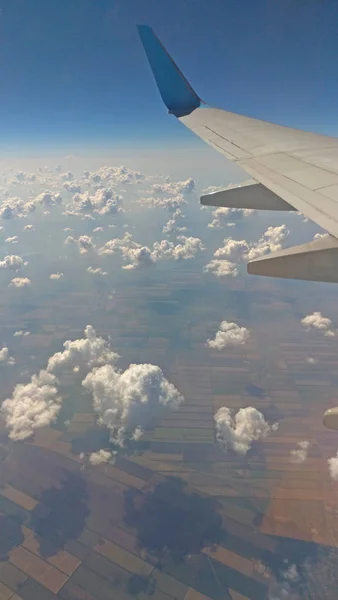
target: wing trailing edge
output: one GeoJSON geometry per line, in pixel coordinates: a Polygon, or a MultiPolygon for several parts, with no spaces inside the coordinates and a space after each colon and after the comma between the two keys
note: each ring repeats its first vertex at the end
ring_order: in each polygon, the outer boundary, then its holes
{"type": "Polygon", "coordinates": [[[201,196],[200,201],[202,205],[246,209],[269,210],[278,211],[295,211],[294,207],[281,198],[262,184],[255,181],[252,182],[201,196]]]}
{"type": "Polygon", "coordinates": [[[338,272],[337,268],[338,260],[338,239],[332,236],[328,235],[308,243],[285,249],[275,253],[250,261],[247,265],[247,271],[250,274],[282,278],[306,280],[313,281],[334,283],[338,283],[338,272]]]}

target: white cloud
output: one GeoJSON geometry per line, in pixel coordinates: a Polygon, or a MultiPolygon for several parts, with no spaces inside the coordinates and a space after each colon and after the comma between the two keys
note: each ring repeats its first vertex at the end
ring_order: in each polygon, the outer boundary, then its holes
{"type": "Polygon", "coordinates": [[[151,208],[159,207],[163,208],[169,212],[174,212],[179,209],[182,205],[187,203],[182,194],[177,195],[172,197],[167,198],[149,197],[144,197],[139,200],[138,203],[151,208]]]}
{"type": "Polygon", "coordinates": [[[59,280],[63,278],[63,273],[61,272],[56,272],[58,273],[54,273],[50,274],[49,279],[54,280],[59,280]]]}
{"type": "Polygon", "coordinates": [[[73,244],[77,241],[76,240],[73,236],[67,236],[67,238],[66,238],[64,243],[67,245],[69,244],[73,244]]]}
{"type": "Polygon", "coordinates": [[[4,401],[2,405],[1,411],[4,416],[9,433],[9,437],[14,440],[23,440],[31,436],[36,428],[48,425],[55,421],[61,407],[61,399],[58,395],[58,391],[56,386],[57,380],[55,376],[42,370],[38,375],[33,375],[29,384],[18,384],[14,389],[12,397],[4,401]]]}
{"type": "Polygon", "coordinates": [[[30,333],[29,331],[24,332],[23,330],[20,330],[13,333],[14,337],[19,337],[23,336],[25,337],[31,334],[30,333]]]}
{"type": "Polygon", "coordinates": [[[163,240],[160,242],[155,242],[153,245],[153,254],[156,260],[185,260],[194,258],[205,249],[200,238],[182,236],[178,236],[179,243],[175,245],[174,243],[167,240],[163,240]]]}
{"type": "Polygon", "coordinates": [[[170,195],[190,193],[195,190],[195,182],[193,178],[189,178],[184,181],[180,181],[172,182],[168,181],[164,183],[156,183],[151,186],[152,190],[156,193],[160,193],[170,195]]]}
{"type": "Polygon", "coordinates": [[[26,287],[30,285],[31,284],[31,280],[29,278],[25,277],[17,277],[12,279],[10,284],[8,285],[10,286],[20,288],[26,287]]]}
{"type": "Polygon", "coordinates": [[[137,248],[126,248],[123,252],[122,250],[122,255],[125,260],[129,261],[127,265],[122,266],[122,269],[129,270],[133,270],[141,266],[148,267],[154,264],[155,260],[151,251],[147,246],[141,246],[137,248]]]}
{"type": "Polygon", "coordinates": [[[47,208],[59,205],[62,203],[62,198],[59,192],[55,193],[50,191],[46,191],[38,195],[35,199],[35,203],[38,204],[42,205],[43,207],[47,208]]]}
{"type": "Polygon", "coordinates": [[[89,249],[94,248],[94,245],[92,241],[91,237],[90,237],[86,235],[81,235],[77,240],[77,241],[79,248],[80,253],[84,253],[88,252],[89,249]]]}
{"type": "Polygon", "coordinates": [[[94,229],[93,228],[93,233],[102,232],[104,231],[104,227],[99,227],[101,226],[97,227],[94,229]]]}
{"type": "Polygon", "coordinates": [[[338,453],[337,451],[337,455],[334,457],[329,458],[327,462],[328,462],[329,472],[332,480],[338,481],[338,453]]]}
{"type": "Polygon", "coordinates": [[[302,441],[297,443],[298,448],[290,452],[291,462],[296,463],[294,464],[299,464],[303,463],[306,459],[308,455],[309,445],[310,447],[310,442],[308,441],[302,441]]]}
{"type": "Polygon", "coordinates": [[[167,235],[173,234],[176,235],[183,232],[187,231],[187,227],[181,224],[180,224],[185,218],[185,217],[180,209],[177,209],[172,216],[172,219],[168,220],[168,221],[163,227],[163,233],[167,235]]]}
{"type": "Polygon", "coordinates": [[[242,345],[246,343],[250,336],[249,330],[233,322],[222,321],[219,329],[216,334],[214,339],[207,340],[207,345],[212,348],[220,350],[228,346],[235,346],[242,345]]]}
{"type": "Polygon", "coordinates": [[[91,266],[90,266],[86,269],[87,271],[87,272],[91,274],[96,276],[97,275],[105,276],[109,274],[100,267],[94,268],[91,266]]]}
{"type": "Polygon", "coordinates": [[[108,463],[112,458],[112,453],[103,449],[100,450],[96,452],[92,452],[89,456],[89,460],[90,464],[95,465],[97,465],[103,463],[108,463]]]}
{"type": "Polygon", "coordinates": [[[335,332],[330,329],[332,322],[329,318],[323,316],[320,312],[317,311],[309,315],[308,315],[301,320],[302,325],[304,325],[308,330],[308,332],[312,328],[317,329],[323,331],[325,336],[329,336],[330,337],[335,336],[335,332]]]}
{"type": "Polygon", "coordinates": [[[216,436],[225,451],[231,449],[240,454],[245,455],[251,447],[253,441],[257,441],[267,436],[278,428],[278,424],[270,425],[266,422],[262,413],[253,407],[241,408],[233,417],[230,409],[226,407],[221,407],[214,416],[216,427],[216,436]]]}
{"type": "Polygon", "coordinates": [[[48,359],[47,372],[56,372],[65,367],[69,368],[84,365],[91,367],[108,363],[115,363],[119,356],[110,349],[106,341],[101,337],[97,337],[96,333],[91,325],[87,325],[84,331],[84,338],[77,339],[72,341],[69,340],[64,342],[64,351],[56,353],[48,359]]]}
{"type": "Polygon", "coordinates": [[[108,188],[99,187],[93,194],[87,191],[82,194],[78,193],[74,194],[73,199],[72,197],[73,204],[77,210],[81,212],[86,211],[93,211],[93,212],[101,215],[114,214],[124,212],[121,206],[122,200],[122,196],[118,195],[113,188],[106,187],[108,188]]]}
{"type": "Polygon", "coordinates": [[[108,427],[111,433],[111,441],[119,445],[123,446],[126,437],[140,438],[141,431],[150,426],[152,422],[166,410],[176,409],[183,402],[183,398],[172,384],[167,381],[161,369],[157,366],[149,364],[131,364],[123,373],[113,366],[107,364],[101,367],[96,368],[88,374],[82,383],[84,387],[93,394],[93,408],[100,416],[100,422],[108,427]]]}
{"type": "Polygon", "coordinates": [[[215,258],[221,258],[228,257],[235,261],[242,260],[244,255],[249,249],[248,243],[244,240],[235,240],[231,238],[225,238],[223,242],[223,246],[216,250],[214,254],[215,258]]]}
{"type": "Polygon", "coordinates": [[[33,225],[29,224],[28,224],[24,226],[23,231],[30,231],[34,230],[34,229],[33,225]]]}
{"type": "Polygon", "coordinates": [[[4,364],[13,365],[15,364],[15,360],[13,357],[9,356],[9,351],[8,347],[3,347],[0,351],[0,364],[4,364]]]}
{"type": "Polygon", "coordinates": [[[138,184],[147,180],[144,174],[139,171],[135,171],[127,168],[127,167],[123,165],[118,167],[106,166],[102,167],[96,171],[93,172],[85,171],[83,178],[86,184],[93,188],[98,187],[102,187],[102,185],[117,185],[138,184]]]}
{"type": "Polygon", "coordinates": [[[216,259],[211,261],[204,267],[204,271],[213,273],[215,276],[220,277],[230,276],[234,277],[238,276],[239,271],[235,263],[228,260],[218,260],[216,259]]]}
{"type": "Polygon", "coordinates": [[[11,236],[13,237],[8,237],[5,241],[5,243],[17,243],[19,238],[17,237],[19,236],[11,236]]]}
{"type": "Polygon", "coordinates": [[[16,255],[6,255],[3,261],[0,261],[0,269],[4,269],[8,270],[17,271],[23,267],[25,263],[21,257],[16,255]]]}
{"type": "Polygon", "coordinates": [[[283,225],[274,227],[269,227],[263,234],[256,244],[252,244],[247,254],[247,259],[252,260],[266,254],[279,251],[282,247],[282,243],[286,236],[289,235],[289,231],[284,223],[283,225]]]}

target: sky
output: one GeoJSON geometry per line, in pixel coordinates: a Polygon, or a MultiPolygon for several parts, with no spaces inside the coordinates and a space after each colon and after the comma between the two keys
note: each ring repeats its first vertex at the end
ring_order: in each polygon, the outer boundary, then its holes
{"type": "Polygon", "coordinates": [[[259,118],[334,135],[338,133],[337,105],[338,85],[336,59],[338,48],[338,3],[334,0],[198,0],[57,0],[0,0],[0,76],[2,87],[0,103],[1,153],[72,148],[100,149],[139,148],[203,144],[167,114],[153,80],[136,28],[137,23],[150,24],[161,39],[199,95],[210,104],[259,118]]]}

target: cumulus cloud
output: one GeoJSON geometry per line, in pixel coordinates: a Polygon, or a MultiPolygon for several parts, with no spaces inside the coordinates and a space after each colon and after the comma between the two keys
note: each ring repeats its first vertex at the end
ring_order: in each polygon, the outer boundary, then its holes
{"type": "Polygon", "coordinates": [[[222,258],[226,257],[230,258],[235,261],[241,260],[248,251],[249,247],[248,243],[244,240],[235,240],[230,237],[224,239],[222,247],[215,251],[214,256],[217,258],[222,258]]]}
{"type": "Polygon", "coordinates": [[[130,233],[125,233],[124,237],[112,239],[105,243],[103,247],[99,249],[98,254],[104,256],[120,252],[123,258],[128,264],[121,268],[129,270],[142,266],[150,266],[161,260],[186,260],[196,257],[198,253],[205,249],[199,238],[178,236],[179,243],[175,244],[167,240],[154,243],[152,249],[142,245],[134,241],[130,233]]]}
{"type": "Polygon", "coordinates": [[[34,229],[33,225],[29,224],[28,224],[24,226],[23,231],[30,231],[34,230],[34,229]]]}
{"type": "Polygon", "coordinates": [[[5,243],[17,243],[19,238],[17,237],[19,236],[14,236],[6,238],[5,243]]]}
{"type": "Polygon", "coordinates": [[[285,238],[289,235],[289,231],[284,223],[283,225],[274,227],[270,226],[263,234],[257,243],[252,244],[246,256],[248,260],[252,260],[259,257],[269,253],[279,251],[282,247],[282,243],[285,238]]]}
{"type": "Polygon", "coordinates": [[[13,333],[14,337],[19,337],[23,336],[25,337],[31,334],[30,333],[29,331],[24,332],[23,330],[20,330],[13,333]]]}
{"type": "Polygon", "coordinates": [[[61,204],[62,202],[62,198],[59,192],[55,193],[50,191],[46,191],[38,195],[35,199],[35,203],[41,205],[45,208],[53,207],[61,204]]]}
{"type": "Polygon", "coordinates": [[[169,180],[164,183],[156,183],[151,186],[151,188],[155,193],[159,193],[166,194],[172,196],[176,194],[181,194],[190,193],[195,190],[195,182],[193,178],[189,178],[184,181],[180,181],[172,182],[169,180]]]}
{"type": "Polygon", "coordinates": [[[48,359],[47,372],[59,372],[63,367],[72,368],[85,365],[91,368],[95,366],[107,363],[115,363],[119,356],[110,349],[105,339],[97,336],[95,331],[91,325],[87,325],[84,331],[84,338],[77,339],[72,341],[68,340],[63,343],[64,351],[56,353],[48,359]]]}
{"type": "Polygon", "coordinates": [[[179,194],[168,198],[164,197],[144,197],[139,199],[138,203],[151,208],[159,207],[173,213],[180,208],[183,204],[187,204],[187,203],[182,194],[179,194]]]}
{"type": "Polygon", "coordinates": [[[127,167],[123,165],[118,167],[108,166],[104,166],[96,171],[91,172],[89,171],[85,171],[83,177],[84,182],[89,186],[94,188],[109,184],[115,186],[119,185],[138,184],[147,180],[146,176],[139,171],[135,171],[127,168],[127,167]]]}
{"type": "Polygon", "coordinates": [[[58,273],[54,273],[50,274],[49,279],[54,280],[59,280],[63,278],[63,273],[61,272],[56,272],[58,273]]]}
{"type": "Polygon", "coordinates": [[[338,481],[338,453],[337,451],[337,455],[328,459],[328,466],[331,479],[338,481]]]}
{"type": "Polygon", "coordinates": [[[335,332],[330,329],[332,322],[329,318],[323,316],[320,312],[317,311],[309,315],[308,315],[301,320],[302,325],[307,328],[308,331],[312,329],[317,329],[323,331],[324,335],[330,337],[335,336],[335,332]]]}
{"type": "Polygon", "coordinates": [[[216,259],[211,261],[204,267],[204,271],[213,273],[216,277],[223,277],[228,276],[237,277],[239,272],[236,264],[228,260],[222,259],[220,260],[216,259]]]}
{"type": "Polygon", "coordinates": [[[174,386],[167,380],[159,367],[151,364],[132,364],[123,372],[117,369],[112,365],[107,364],[101,367],[94,368],[86,377],[82,383],[85,388],[92,393],[94,411],[100,414],[100,422],[106,425],[110,430],[111,441],[123,447],[126,437],[138,438],[145,429],[157,418],[167,410],[177,409],[184,399],[174,386]]]}
{"type": "Polygon", "coordinates": [[[310,447],[310,442],[308,441],[302,441],[297,443],[297,449],[291,451],[290,454],[290,459],[292,463],[299,464],[304,463],[308,455],[309,445],[310,447]]]}
{"type": "Polygon", "coordinates": [[[163,240],[159,242],[155,242],[153,245],[153,254],[156,260],[185,260],[194,258],[205,249],[205,248],[200,238],[181,236],[177,236],[180,243],[176,244],[167,240],[163,240]]]}
{"type": "Polygon", "coordinates": [[[72,200],[76,209],[81,212],[91,211],[100,215],[115,214],[123,211],[121,205],[123,197],[116,193],[113,188],[106,188],[102,187],[97,189],[93,194],[87,191],[82,194],[78,193],[74,194],[72,200]]]}
{"type": "Polygon", "coordinates": [[[112,458],[112,453],[103,449],[100,450],[96,452],[92,452],[89,456],[89,460],[90,464],[95,465],[101,464],[104,463],[108,463],[112,458]]]}
{"type": "Polygon", "coordinates": [[[245,455],[251,448],[253,441],[257,441],[266,437],[278,428],[278,424],[270,425],[266,422],[262,413],[253,407],[242,408],[233,416],[231,410],[226,407],[221,407],[214,416],[216,427],[216,437],[225,452],[230,449],[239,454],[245,455]]]}
{"type": "Polygon", "coordinates": [[[8,347],[3,347],[0,351],[0,364],[4,364],[13,365],[15,364],[15,360],[13,357],[9,356],[9,351],[8,347]]]}
{"type": "Polygon", "coordinates": [[[207,345],[212,348],[220,350],[228,346],[236,346],[245,344],[250,337],[250,333],[248,329],[240,326],[233,322],[222,321],[219,329],[216,334],[214,339],[207,340],[207,345]]]}
{"type": "Polygon", "coordinates": [[[6,255],[3,261],[0,261],[0,269],[4,269],[8,270],[17,271],[23,267],[25,263],[21,257],[16,255],[6,255]]]}
{"type": "Polygon", "coordinates": [[[108,275],[109,274],[100,267],[95,268],[91,266],[90,266],[87,269],[86,268],[87,272],[95,276],[97,275],[104,276],[108,275]]]}
{"type": "Polygon", "coordinates": [[[10,438],[14,440],[23,440],[31,436],[36,428],[48,425],[55,421],[61,408],[61,399],[58,395],[58,391],[56,385],[57,381],[56,376],[43,370],[37,375],[33,375],[29,384],[18,384],[14,389],[12,397],[4,401],[2,405],[1,411],[5,419],[10,438]]]}
{"type": "Polygon", "coordinates": [[[163,226],[163,233],[167,235],[171,235],[172,234],[176,235],[183,232],[187,231],[187,227],[181,224],[181,223],[185,218],[185,217],[180,209],[177,209],[173,214],[171,219],[163,226]]]}
{"type": "Polygon", "coordinates": [[[10,284],[9,285],[9,286],[19,288],[21,288],[29,286],[31,284],[31,280],[29,278],[25,277],[17,277],[12,279],[10,284]]]}
{"type": "Polygon", "coordinates": [[[90,237],[86,235],[81,235],[77,240],[77,241],[79,248],[80,253],[84,253],[88,252],[89,249],[94,248],[94,245],[92,241],[91,237],[90,237]]]}

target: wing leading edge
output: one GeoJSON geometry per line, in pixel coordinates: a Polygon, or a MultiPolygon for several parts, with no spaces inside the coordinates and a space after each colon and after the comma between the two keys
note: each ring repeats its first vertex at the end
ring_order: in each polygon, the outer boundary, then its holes
{"type": "Polygon", "coordinates": [[[338,282],[338,276],[334,272],[338,263],[338,209],[338,139],[277,125],[204,105],[149,26],[139,26],[139,33],[162,98],[168,109],[186,126],[210,145],[236,163],[255,180],[251,188],[235,195],[234,190],[226,190],[209,198],[205,195],[201,200],[203,204],[221,206],[240,207],[246,202],[251,208],[275,210],[298,210],[330,233],[325,242],[292,248],[259,259],[248,264],[248,272],[270,276],[338,282]],[[297,268],[291,268],[295,260],[297,256],[297,268]]]}

